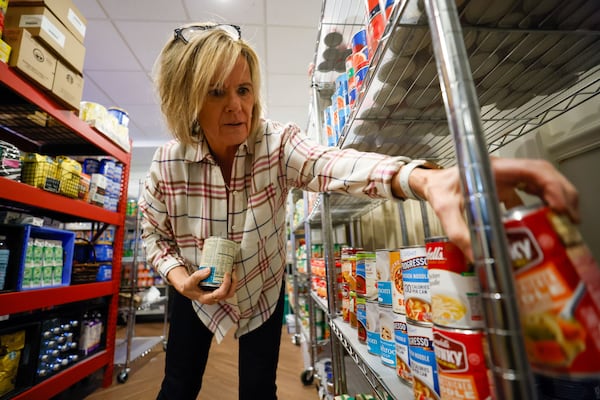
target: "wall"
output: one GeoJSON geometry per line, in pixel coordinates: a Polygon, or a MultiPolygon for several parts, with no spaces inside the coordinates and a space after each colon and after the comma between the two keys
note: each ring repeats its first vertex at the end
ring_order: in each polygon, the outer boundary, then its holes
{"type": "MultiPolygon", "coordinates": [[[[596,260],[600,260],[600,215],[598,204],[600,200],[600,180],[596,174],[600,172],[600,96],[596,97],[542,126],[538,129],[501,149],[498,154],[505,157],[522,157],[543,158],[553,162],[556,166],[576,187],[580,194],[580,205],[582,220],[579,228],[585,241],[590,248],[596,260]]],[[[532,201],[532,197],[525,197],[526,202],[532,201]]]]}

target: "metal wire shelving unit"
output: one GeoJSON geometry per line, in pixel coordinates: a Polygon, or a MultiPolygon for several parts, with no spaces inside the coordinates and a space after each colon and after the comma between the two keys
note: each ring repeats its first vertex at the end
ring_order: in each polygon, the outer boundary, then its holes
{"type": "MultiPolygon", "coordinates": [[[[489,163],[489,154],[516,140],[600,94],[600,5],[592,1],[580,0],[568,3],[552,2],[548,8],[545,2],[499,1],[486,2],[484,9],[477,0],[454,1],[444,0],[403,0],[397,1],[381,40],[372,57],[370,67],[354,108],[339,139],[338,147],[435,160],[443,166],[459,165],[469,222],[478,272],[487,284],[483,286],[493,375],[499,398],[536,398],[535,387],[526,358],[519,326],[509,261],[489,163]]],[[[335,31],[342,35],[344,44],[348,45],[353,34],[366,26],[364,1],[325,0],[323,5],[314,63],[313,85],[316,104],[331,96],[333,82],[342,71],[326,61],[326,36],[335,31]]],[[[335,302],[328,302],[328,317],[336,340],[332,341],[336,393],[344,393],[346,386],[342,355],[344,351],[351,356],[363,371],[378,398],[409,399],[413,394],[386,378],[386,374],[363,355],[339,322],[335,302]]],[[[350,223],[373,207],[373,202],[324,193],[308,218],[309,224],[322,227],[326,255],[331,253],[330,227],[340,223],[350,223]]],[[[335,277],[330,274],[334,260],[328,255],[329,299],[335,291],[335,277]]],[[[321,113],[312,111],[318,127],[323,125],[321,113]]]]}

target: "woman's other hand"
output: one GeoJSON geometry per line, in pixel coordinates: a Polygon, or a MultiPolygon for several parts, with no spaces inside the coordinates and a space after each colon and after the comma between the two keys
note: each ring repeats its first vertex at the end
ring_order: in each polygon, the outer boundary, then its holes
{"type": "Polygon", "coordinates": [[[217,289],[210,291],[204,290],[199,287],[200,282],[207,278],[210,274],[210,268],[204,268],[197,271],[190,275],[185,267],[177,267],[169,271],[168,278],[169,281],[179,293],[193,300],[196,300],[203,304],[215,304],[223,300],[230,298],[234,296],[237,284],[237,279],[236,274],[229,273],[225,273],[222,285],[217,289]]]}
{"type": "MultiPolygon", "coordinates": [[[[520,201],[515,188],[539,197],[551,208],[559,213],[568,215],[573,222],[579,223],[578,193],[575,187],[548,161],[536,159],[517,159],[492,157],[490,160],[499,199],[508,208],[519,205],[520,201]]],[[[462,250],[469,260],[473,260],[473,255],[470,239],[470,234],[464,216],[464,200],[461,188],[458,168],[455,166],[447,169],[434,170],[416,169],[410,174],[410,184],[413,190],[428,201],[438,217],[448,238],[462,250]]]]}

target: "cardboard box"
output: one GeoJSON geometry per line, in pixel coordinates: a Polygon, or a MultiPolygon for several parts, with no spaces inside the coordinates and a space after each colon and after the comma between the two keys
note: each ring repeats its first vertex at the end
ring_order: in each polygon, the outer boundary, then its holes
{"type": "Polygon", "coordinates": [[[56,96],[64,103],[74,110],[78,110],[82,97],[84,81],[83,77],[78,73],[74,71],[58,60],[55,73],[53,86],[51,91],[56,96]]]}
{"type": "Polygon", "coordinates": [[[49,9],[78,40],[83,44],[87,27],[87,20],[81,13],[71,0],[11,0],[11,6],[44,6],[49,9]]]}
{"type": "Polygon", "coordinates": [[[45,7],[17,7],[10,5],[7,11],[5,25],[5,34],[13,30],[27,29],[31,35],[52,49],[56,56],[64,61],[78,72],[82,72],[84,63],[85,53],[85,48],[83,44],[77,40],[69,30],[45,7]]]}
{"type": "Polygon", "coordinates": [[[5,32],[4,38],[12,47],[12,53],[9,61],[9,65],[17,69],[39,84],[46,89],[50,90],[53,86],[57,60],[45,47],[35,40],[29,32],[25,30],[15,30],[11,32],[5,32]]]}

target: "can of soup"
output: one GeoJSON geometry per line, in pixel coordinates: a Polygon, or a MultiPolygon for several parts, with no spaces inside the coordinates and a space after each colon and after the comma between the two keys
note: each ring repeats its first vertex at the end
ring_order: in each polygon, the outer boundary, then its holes
{"type": "Polygon", "coordinates": [[[433,337],[433,329],[432,324],[421,323],[412,321],[407,321],[407,327],[409,343],[409,357],[411,370],[413,378],[413,391],[415,399],[439,399],[440,394],[438,372],[434,350],[433,337]]]}
{"type": "Polygon", "coordinates": [[[412,375],[410,365],[408,347],[408,331],[406,317],[404,314],[394,313],[394,333],[395,339],[396,361],[396,371],[398,376],[402,382],[408,385],[412,385],[412,375]]]}
{"type": "Polygon", "coordinates": [[[577,398],[600,399],[600,269],[577,229],[565,216],[558,215],[547,207],[528,206],[512,209],[505,215],[504,222],[515,279],[519,310],[527,355],[534,371],[538,375],[539,389],[544,397],[556,399],[573,399],[577,398]]]}
{"type": "Polygon", "coordinates": [[[211,273],[207,278],[200,282],[199,287],[205,290],[216,290],[223,282],[225,273],[230,272],[231,274],[234,260],[239,250],[239,244],[233,241],[219,237],[210,237],[205,239],[200,262],[198,269],[210,268],[211,273]]]}
{"type": "Polygon", "coordinates": [[[467,263],[462,251],[445,237],[432,237],[426,239],[427,264],[431,297],[432,319],[433,323],[441,326],[459,328],[484,328],[484,316],[480,285],[473,265],[467,263]]]}
{"type": "Polygon", "coordinates": [[[405,305],[407,319],[413,321],[431,323],[431,297],[430,293],[426,252],[425,246],[418,245],[400,248],[400,256],[402,267],[402,278],[404,291],[405,305]]]}
{"type": "Polygon", "coordinates": [[[485,338],[483,330],[471,330],[446,328],[433,325],[433,341],[436,360],[441,398],[447,400],[488,400],[492,394],[490,372],[486,364],[485,338]]]}

